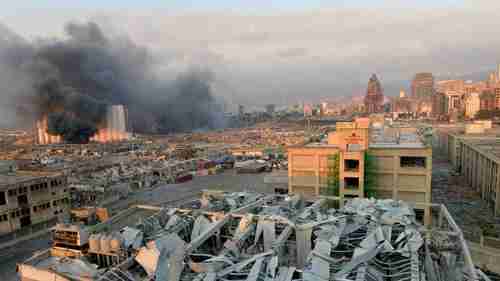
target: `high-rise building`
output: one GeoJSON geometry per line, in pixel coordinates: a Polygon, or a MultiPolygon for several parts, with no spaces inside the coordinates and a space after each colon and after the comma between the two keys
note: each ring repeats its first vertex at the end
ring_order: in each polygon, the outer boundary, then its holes
{"type": "Polygon", "coordinates": [[[497,82],[500,82],[500,64],[498,64],[497,73],[497,82]]]}
{"type": "Polygon", "coordinates": [[[465,107],[465,116],[469,118],[473,118],[480,109],[481,102],[480,99],[480,95],[477,93],[470,93],[465,96],[465,101],[464,99],[465,107]]]}
{"type": "Polygon", "coordinates": [[[439,117],[447,113],[446,111],[447,109],[447,99],[445,94],[441,92],[437,92],[433,95],[432,104],[432,115],[435,117],[439,117]]]}
{"type": "Polygon", "coordinates": [[[480,110],[494,110],[496,105],[496,97],[494,93],[490,90],[484,90],[479,97],[480,99],[480,110]]]}
{"type": "Polygon", "coordinates": [[[240,105],[242,104],[238,105],[238,113],[240,118],[244,116],[243,115],[245,114],[245,109],[244,105],[240,105]]]}
{"type": "Polygon", "coordinates": [[[377,74],[373,74],[369,80],[368,84],[367,91],[364,101],[365,107],[365,112],[370,113],[379,113],[383,112],[383,106],[384,100],[383,91],[380,83],[376,75],[377,74]]]}
{"type": "Polygon", "coordinates": [[[271,115],[274,114],[275,109],[275,105],[273,104],[270,104],[266,105],[266,113],[271,115]]]}
{"type": "Polygon", "coordinates": [[[313,115],[313,109],[311,105],[309,104],[305,104],[304,103],[303,108],[304,117],[308,117],[313,115]]]}
{"type": "Polygon", "coordinates": [[[441,80],[443,81],[438,81],[436,84],[436,90],[439,92],[445,93],[450,92],[455,92],[459,94],[463,94],[465,90],[464,91],[465,85],[465,81],[463,80],[441,80]]]}
{"type": "Polygon", "coordinates": [[[411,88],[412,94],[411,92],[411,97],[418,100],[429,100],[431,99],[434,92],[434,78],[432,74],[433,73],[417,73],[414,78],[412,82],[411,88]]]}

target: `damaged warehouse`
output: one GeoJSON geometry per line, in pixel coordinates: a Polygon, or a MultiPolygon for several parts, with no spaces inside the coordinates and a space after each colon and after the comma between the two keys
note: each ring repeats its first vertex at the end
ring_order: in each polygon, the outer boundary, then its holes
{"type": "MultiPolygon", "coordinates": [[[[176,208],[166,208],[147,206],[139,207],[157,211],[154,215],[140,220],[138,224],[110,233],[111,226],[103,227],[81,244],[86,246],[68,249],[72,254],[47,250],[18,265],[18,270],[22,281],[67,280],[133,281],[160,280],[190,280],[205,281],[228,280],[277,280],[281,281],[300,280],[322,281],[331,280],[427,280],[431,281],[452,280],[488,280],[481,272],[475,269],[460,230],[444,206],[432,204],[433,216],[433,225],[423,226],[416,222],[413,208],[401,201],[387,200],[353,199],[337,209],[330,206],[341,203],[329,197],[307,202],[298,196],[267,195],[241,192],[237,193],[210,192],[204,194],[202,198],[176,208]]],[[[72,237],[77,240],[89,236],[84,234],[72,237]]]]}

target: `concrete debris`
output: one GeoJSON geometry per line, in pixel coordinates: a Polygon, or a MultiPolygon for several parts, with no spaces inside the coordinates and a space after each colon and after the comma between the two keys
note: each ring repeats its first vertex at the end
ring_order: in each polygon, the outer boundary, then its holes
{"type": "Polygon", "coordinates": [[[142,244],[143,238],[143,232],[138,229],[137,229],[130,227],[124,227],[120,232],[121,236],[123,239],[123,244],[126,249],[130,248],[135,249],[139,249],[142,244]]]}
{"type": "Polygon", "coordinates": [[[330,209],[325,198],[309,203],[300,198],[279,195],[271,196],[243,193],[215,193],[205,197],[205,208],[188,209],[180,208],[164,208],[156,214],[133,227],[126,227],[120,232],[125,253],[119,264],[101,266],[104,280],[149,281],[216,281],[237,280],[260,281],[322,281],[341,280],[372,281],[405,280],[412,281],[479,280],[460,231],[451,217],[444,217],[445,225],[423,227],[418,223],[411,207],[404,202],[390,200],[356,199],[347,202],[340,209],[330,209]],[[221,202],[228,205],[221,209],[215,205],[221,202]],[[136,250],[142,233],[141,247],[136,250]]]}
{"type": "Polygon", "coordinates": [[[177,280],[180,273],[180,269],[183,258],[184,248],[185,242],[175,234],[171,234],[167,236],[150,242],[144,247],[140,249],[135,259],[144,269],[147,272],[148,276],[155,276],[157,280],[177,280]]]}
{"type": "Polygon", "coordinates": [[[193,229],[191,235],[191,240],[193,240],[197,238],[198,237],[209,228],[210,228],[211,224],[210,221],[203,216],[201,215],[202,216],[198,216],[194,223],[193,229]]]}

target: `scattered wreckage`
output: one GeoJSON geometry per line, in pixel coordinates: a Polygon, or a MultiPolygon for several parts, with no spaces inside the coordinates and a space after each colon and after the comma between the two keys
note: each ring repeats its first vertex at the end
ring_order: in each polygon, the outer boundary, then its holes
{"type": "Polygon", "coordinates": [[[97,233],[90,236],[88,248],[81,248],[82,254],[75,258],[49,256],[35,257],[17,266],[22,280],[38,281],[51,280],[144,281],[187,281],[266,280],[285,281],[300,280],[317,281],[340,280],[372,281],[395,280],[426,281],[465,280],[487,280],[486,276],[474,267],[461,232],[444,206],[433,205],[433,225],[423,226],[416,221],[413,208],[404,202],[391,200],[355,199],[344,202],[330,198],[322,198],[310,203],[299,196],[267,195],[241,192],[237,193],[210,192],[203,195],[202,199],[177,208],[158,208],[158,213],[116,233],[97,233]],[[38,278],[47,272],[54,275],[48,279],[38,278]],[[75,278],[77,270],[81,270],[81,277],[75,278]],[[339,204],[341,208],[331,208],[339,204]]]}

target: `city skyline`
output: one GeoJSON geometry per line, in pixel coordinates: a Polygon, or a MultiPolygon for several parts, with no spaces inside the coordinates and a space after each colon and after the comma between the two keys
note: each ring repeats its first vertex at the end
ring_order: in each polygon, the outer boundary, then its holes
{"type": "Polygon", "coordinates": [[[439,5],[411,2],[406,8],[401,5],[391,9],[391,0],[369,5],[364,1],[344,6],[341,1],[307,5],[287,5],[279,1],[276,8],[263,9],[257,2],[255,10],[247,9],[244,3],[236,9],[224,9],[224,3],[209,9],[204,5],[192,4],[196,9],[185,9],[173,3],[171,9],[167,4],[154,11],[154,0],[139,7],[125,3],[121,9],[111,3],[97,5],[77,3],[60,5],[59,9],[50,9],[57,1],[49,1],[32,6],[20,4],[18,10],[13,3],[0,13],[0,23],[29,40],[62,36],[64,24],[73,20],[78,22],[95,21],[109,33],[129,36],[136,43],[149,47],[157,56],[161,72],[175,73],[193,65],[205,67],[214,72],[217,82],[214,92],[232,104],[265,105],[268,101],[280,105],[302,101],[304,96],[316,100],[330,96],[363,95],[366,81],[373,72],[383,80],[386,96],[396,96],[401,88],[409,89],[413,74],[420,72],[432,72],[436,79],[462,77],[477,79],[494,69],[499,59],[496,52],[500,47],[500,39],[496,39],[496,19],[500,10],[481,2],[474,6],[468,1],[452,1],[439,5]]]}

